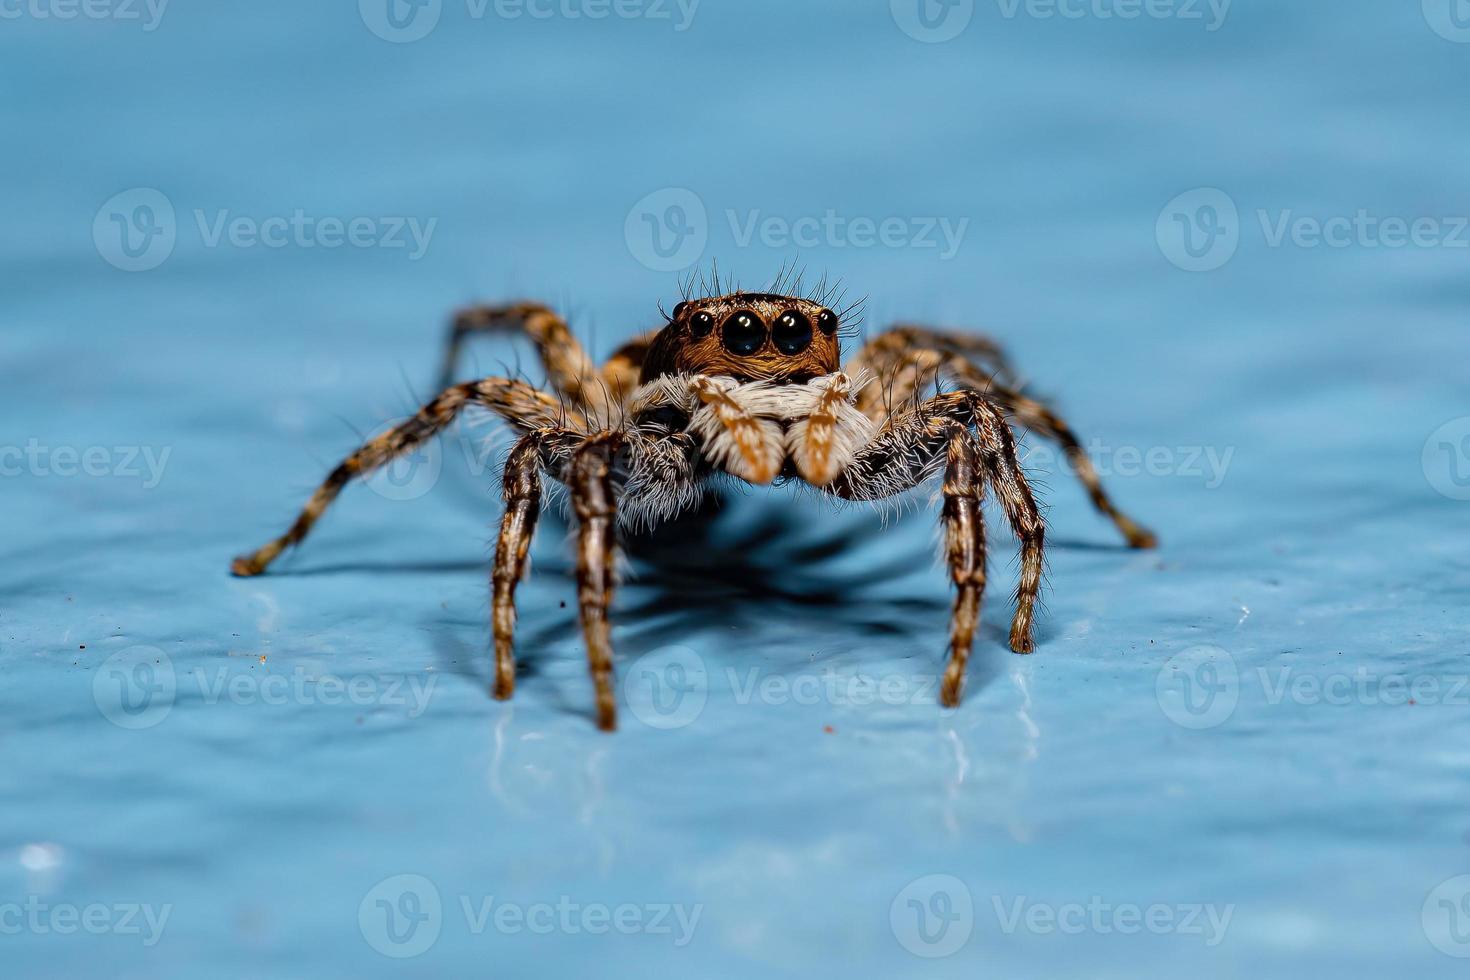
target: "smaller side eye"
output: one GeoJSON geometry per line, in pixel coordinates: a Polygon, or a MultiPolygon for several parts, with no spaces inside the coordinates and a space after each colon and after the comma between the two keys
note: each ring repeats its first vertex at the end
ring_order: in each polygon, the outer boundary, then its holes
{"type": "Polygon", "coordinates": [[[697,338],[705,337],[711,332],[714,326],[714,319],[707,311],[698,311],[690,320],[690,327],[692,335],[697,338]]]}
{"type": "Polygon", "coordinates": [[[830,336],[836,331],[838,324],[838,320],[835,314],[830,311],[824,309],[818,316],[817,320],[820,330],[825,334],[830,336]]]}
{"type": "Polygon", "coordinates": [[[670,318],[673,322],[681,319],[683,315],[687,310],[690,304],[686,301],[682,301],[674,308],[670,318]]]}

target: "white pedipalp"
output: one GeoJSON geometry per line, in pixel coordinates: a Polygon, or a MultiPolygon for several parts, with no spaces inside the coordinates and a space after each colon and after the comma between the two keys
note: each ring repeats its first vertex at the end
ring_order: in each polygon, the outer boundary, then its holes
{"type": "Polygon", "coordinates": [[[785,456],[782,425],[776,419],[761,411],[760,400],[766,396],[766,383],[742,384],[729,377],[712,377],[695,375],[688,383],[701,405],[690,419],[689,429],[701,442],[705,457],[717,467],[751,483],[764,484],[771,482],[780,472],[785,456]]]}
{"type": "Polygon", "coordinates": [[[855,392],[861,387],[841,372],[813,380],[806,388],[813,391],[812,404],[786,431],[786,451],[804,480],[818,486],[825,486],[845,470],[855,454],[871,442],[877,427],[855,406],[855,392]]]}
{"type": "MultiPolygon", "coordinates": [[[[855,395],[865,380],[837,372],[803,383],[741,382],[729,377],[686,374],[664,375],[638,387],[628,399],[628,418],[661,408],[675,408],[688,416],[685,438],[693,437],[703,460],[715,469],[750,483],[769,483],[791,464],[805,481],[821,487],[835,479],[876,435],[878,427],[855,406],[855,395]]],[[[696,504],[704,493],[707,473],[683,465],[681,455],[665,442],[680,435],[656,429],[630,429],[630,469],[623,513],[626,522],[643,525],[666,519],[696,504]]]]}

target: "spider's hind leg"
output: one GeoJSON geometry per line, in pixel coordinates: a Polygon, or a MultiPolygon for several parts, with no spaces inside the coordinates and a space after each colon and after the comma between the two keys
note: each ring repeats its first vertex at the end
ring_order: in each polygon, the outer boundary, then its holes
{"type": "Polygon", "coordinates": [[[534,302],[519,302],[503,305],[476,305],[459,310],[452,317],[440,378],[440,388],[447,388],[453,381],[464,344],[474,334],[520,330],[534,343],[551,386],[576,409],[591,412],[605,421],[615,400],[611,398],[597,366],[572,334],[565,319],[546,305],[534,302]]]}
{"type": "Polygon", "coordinates": [[[638,386],[644,362],[659,331],[650,331],[635,337],[617,348],[601,368],[602,380],[612,399],[619,404],[625,403],[638,386]]]}
{"type": "Polygon", "coordinates": [[[963,388],[986,393],[1020,425],[1058,444],[1096,509],[1114,523],[1131,548],[1155,548],[1159,541],[1154,533],[1122,512],[1112,501],[1077,435],[1062,417],[1043,401],[1026,394],[999,346],[987,338],[902,325],[878,335],[861,350],[847,370],[849,374],[867,370],[870,381],[858,394],[858,407],[876,422],[884,422],[894,410],[916,399],[923,390],[942,377],[963,388]]]}
{"type": "Polygon", "coordinates": [[[1044,521],[1019,462],[1013,434],[1004,415],[981,394],[956,392],[958,396],[968,395],[975,422],[980,458],[1020,546],[1021,569],[1016,592],[1016,607],[1009,638],[1011,648],[1015,653],[1028,654],[1034,650],[1033,627],[1035,605],[1039,593],[1044,564],[1044,521]]]}
{"type": "Polygon", "coordinates": [[[1121,511],[1113,502],[1103,486],[1091,459],[1070,426],[1046,404],[1019,391],[1005,386],[993,385],[987,390],[995,402],[1007,411],[1018,424],[1056,443],[1060,446],[1078,481],[1083,484],[1095,509],[1113,522],[1132,549],[1152,549],[1158,546],[1158,535],[1121,511]]]}

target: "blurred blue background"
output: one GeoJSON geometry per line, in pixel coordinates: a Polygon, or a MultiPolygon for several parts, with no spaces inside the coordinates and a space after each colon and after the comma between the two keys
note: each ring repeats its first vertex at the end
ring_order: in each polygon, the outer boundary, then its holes
{"type": "MultiPolygon", "coordinates": [[[[3,11],[0,462],[7,561],[0,573],[0,956],[10,977],[636,975],[658,967],[693,976],[1461,976],[1470,950],[1470,688],[1466,684],[1470,415],[1465,386],[1470,247],[1470,8],[1459,0],[1313,3],[1094,0],[935,2],[593,0],[191,3],[25,1],[3,11]],[[562,305],[597,354],[654,323],[688,274],[714,261],[752,287],[793,261],[866,297],[866,332],[901,317],[995,332],[1088,440],[1122,505],[1161,532],[1160,552],[1125,552],[1044,443],[1028,442],[1052,526],[1048,592],[1033,658],[1004,649],[1014,555],[997,523],[986,617],[961,710],[934,704],[950,601],[926,495],[886,518],[777,490],[748,493],[705,527],[683,524],[659,541],[673,568],[633,555],[615,615],[624,726],[614,738],[595,732],[561,525],[547,519],[521,599],[519,691],[508,705],[487,698],[487,570],[504,436],[463,425],[411,466],[348,493],[304,550],[261,580],[229,579],[228,558],[280,531],[328,466],[428,393],[448,310],[472,300],[534,295],[562,305]]],[[[488,340],[473,348],[479,371],[534,364],[524,347],[488,340]]]]}

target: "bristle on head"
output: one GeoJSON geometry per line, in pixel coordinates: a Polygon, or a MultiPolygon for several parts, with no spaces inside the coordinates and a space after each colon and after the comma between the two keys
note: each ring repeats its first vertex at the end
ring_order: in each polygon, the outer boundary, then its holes
{"type": "MultiPolygon", "coordinates": [[[[840,279],[830,279],[826,273],[809,286],[807,282],[806,269],[793,262],[782,266],[766,286],[753,290],[745,290],[731,274],[722,277],[716,259],[707,270],[697,269],[680,281],[680,302],[728,297],[737,298],[748,295],[781,295],[802,298],[832,310],[837,315],[840,326],[839,335],[845,338],[860,335],[867,297],[848,302],[846,284],[840,279]]],[[[659,310],[664,319],[670,319],[671,315],[660,303],[659,310]]]]}

